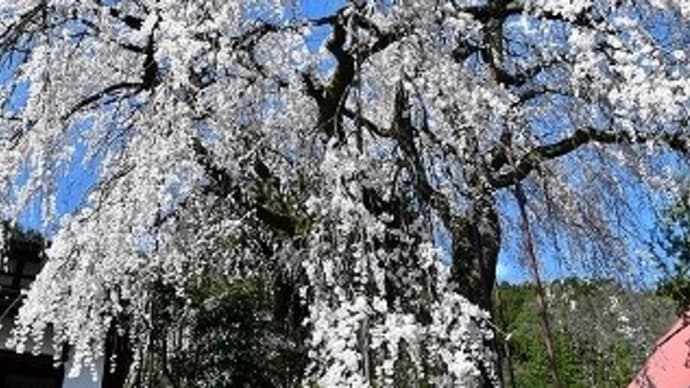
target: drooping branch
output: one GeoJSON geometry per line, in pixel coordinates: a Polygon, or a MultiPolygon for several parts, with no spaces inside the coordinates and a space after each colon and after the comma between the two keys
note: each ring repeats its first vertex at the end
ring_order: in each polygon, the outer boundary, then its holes
{"type": "Polygon", "coordinates": [[[513,192],[517,202],[521,221],[521,233],[526,252],[532,280],[535,286],[535,296],[539,311],[543,339],[549,361],[553,387],[558,388],[563,387],[562,380],[558,368],[557,355],[553,338],[553,334],[551,322],[548,310],[548,302],[540,274],[536,251],[533,240],[530,221],[527,213],[526,202],[526,198],[522,186],[519,182],[514,185],[513,192]]]}

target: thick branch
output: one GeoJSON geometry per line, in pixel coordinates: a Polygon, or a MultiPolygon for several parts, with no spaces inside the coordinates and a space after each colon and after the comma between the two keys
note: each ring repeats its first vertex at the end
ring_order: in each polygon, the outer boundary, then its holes
{"type": "MultiPolygon", "coordinates": [[[[270,209],[262,203],[250,203],[244,199],[240,190],[234,182],[231,175],[228,171],[214,163],[207,148],[202,144],[200,140],[195,138],[192,145],[197,161],[204,169],[207,175],[212,181],[208,187],[209,190],[221,198],[231,196],[238,205],[255,211],[258,219],[275,230],[281,231],[290,236],[294,236],[298,230],[299,222],[295,217],[277,212],[270,209]]],[[[263,162],[258,161],[255,165],[258,176],[270,174],[263,162]]]]}
{"type": "MultiPolygon", "coordinates": [[[[504,20],[512,16],[520,16],[525,14],[526,10],[523,2],[519,1],[501,0],[497,1],[488,1],[485,5],[462,7],[461,11],[470,14],[482,23],[488,23],[494,20],[504,20]]],[[[565,23],[581,27],[594,28],[593,18],[590,15],[592,6],[584,8],[575,14],[566,16],[551,10],[542,10],[533,16],[541,20],[565,23]]]]}
{"type": "Polygon", "coordinates": [[[126,25],[131,28],[136,30],[140,30],[143,24],[144,19],[129,15],[124,15],[118,10],[114,8],[109,8],[109,15],[121,21],[126,25]]]}
{"type": "Polygon", "coordinates": [[[690,154],[690,145],[688,137],[678,133],[670,134],[666,133],[654,136],[650,135],[639,135],[633,138],[629,133],[621,132],[604,131],[593,129],[580,129],[568,137],[555,143],[539,146],[529,152],[519,161],[511,171],[491,178],[492,185],[496,188],[503,188],[516,183],[526,178],[534,169],[538,168],[543,161],[557,158],[566,155],[591,142],[603,144],[639,144],[657,141],[663,142],[673,150],[683,154],[690,154]]]}
{"type": "Polygon", "coordinates": [[[439,215],[445,224],[451,229],[455,229],[455,225],[462,221],[453,213],[451,205],[446,196],[434,189],[428,180],[419,153],[415,144],[415,138],[414,129],[410,119],[410,112],[408,104],[408,97],[404,90],[404,86],[401,83],[398,88],[394,102],[394,121],[391,130],[387,131],[392,137],[396,139],[410,167],[415,178],[416,189],[423,200],[429,204],[439,215]]]}
{"type": "Polygon", "coordinates": [[[404,32],[395,28],[390,31],[382,32],[371,22],[363,17],[353,16],[357,24],[372,31],[377,38],[376,42],[370,47],[357,47],[353,49],[346,49],[345,46],[348,39],[348,32],[347,21],[343,15],[337,15],[334,18],[323,19],[333,26],[333,34],[325,46],[338,62],[329,85],[324,86],[318,85],[308,74],[303,77],[307,93],[315,100],[319,108],[319,117],[316,125],[330,136],[336,135],[342,140],[345,135],[342,128],[341,114],[345,113],[341,109],[347,97],[347,91],[355,79],[357,62],[361,63],[373,55],[384,50],[403,36],[404,32]]]}

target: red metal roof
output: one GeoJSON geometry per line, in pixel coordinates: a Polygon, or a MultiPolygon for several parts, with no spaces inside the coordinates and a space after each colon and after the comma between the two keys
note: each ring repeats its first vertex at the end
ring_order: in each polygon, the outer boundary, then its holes
{"type": "Polygon", "coordinates": [[[643,367],[627,388],[690,388],[690,317],[689,313],[675,323],[670,330],[657,341],[655,348],[643,367]]]}

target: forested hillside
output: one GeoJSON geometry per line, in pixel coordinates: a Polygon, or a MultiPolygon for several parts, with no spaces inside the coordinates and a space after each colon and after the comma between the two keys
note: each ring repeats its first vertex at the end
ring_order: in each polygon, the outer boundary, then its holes
{"type": "MultiPolygon", "coordinates": [[[[547,286],[550,313],[553,319],[553,336],[556,349],[559,373],[566,387],[626,387],[641,366],[659,336],[664,333],[675,319],[674,302],[668,297],[657,296],[655,292],[630,291],[612,281],[602,280],[591,281],[572,278],[553,282],[547,286]]],[[[506,387],[549,387],[550,383],[549,365],[540,334],[540,324],[533,286],[527,284],[513,285],[503,283],[496,289],[495,298],[497,305],[497,323],[503,332],[503,374],[506,387]]]]}

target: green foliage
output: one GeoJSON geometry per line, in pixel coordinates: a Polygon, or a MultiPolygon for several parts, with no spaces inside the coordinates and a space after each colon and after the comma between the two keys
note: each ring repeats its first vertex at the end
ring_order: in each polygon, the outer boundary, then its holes
{"type": "Polygon", "coordinates": [[[690,263],[690,192],[685,192],[680,201],[670,208],[666,214],[666,221],[663,228],[665,247],[667,253],[674,261],[665,268],[666,276],[660,283],[657,289],[658,294],[672,298],[676,303],[676,312],[680,314],[686,311],[690,305],[690,275],[689,277],[690,263]]]}
{"type": "MultiPolygon", "coordinates": [[[[638,293],[626,290],[609,280],[586,281],[578,279],[566,279],[549,285],[549,302],[553,328],[552,335],[557,356],[557,365],[564,387],[625,387],[639,368],[654,341],[672,320],[669,304],[648,293],[638,293]],[[626,327],[618,320],[628,315],[637,320],[645,320],[644,324],[651,326],[649,330],[632,333],[620,329],[626,327]],[[636,306],[629,308],[621,303],[616,309],[611,309],[614,297],[634,302],[636,306]]],[[[519,285],[501,284],[496,291],[496,324],[506,333],[510,333],[510,338],[501,342],[503,375],[506,387],[550,387],[552,383],[549,362],[542,339],[541,325],[535,300],[533,286],[525,284],[519,285]]],[[[634,322],[629,326],[640,326],[640,322],[634,322]]]]}
{"type": "Polygon", "coordinates": [[[171,287],[157,286],[152,346],[148,353],[157,365],[147,379],[153,386],[166,387],[207,387],[211,388],[238,387],[293,387],[305,367],[306,359],[303,351],[291,337],[280,320],[274,317],[275,304],[270,292],[260,280],[245,280],[231,283],[214,283],[189,290],[184,298],[177,295],[171,287]]]}
{"type": "MultiPolygon", "coordinates": [[[[541,340],[542,336],[538,311],[534,302],[534,291],[531,285],[500,285],[497,291],[500,296],[500,301],[497,305],[498,325],[511,334],[511,338],[502,347],[506,350],[504,368],[512,367],[515,380],[511,385],[517,387],[546,387],[551,386],[551,380],[548,359],[541,340]]],[[[566,386],[572,387],[585,386],[581,362],[573,347],[574,341],[566,331],[560,331],[554,334],[554,343],[558,357],[558,368],[566,386]]],[[[509,375],[507,370],[505,375],[509,375]]]]}

